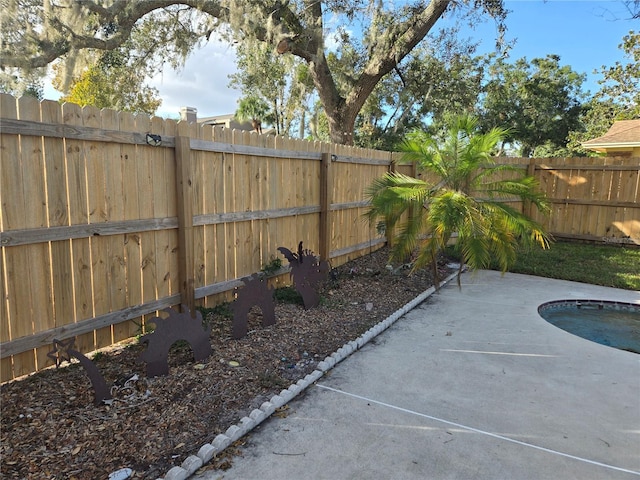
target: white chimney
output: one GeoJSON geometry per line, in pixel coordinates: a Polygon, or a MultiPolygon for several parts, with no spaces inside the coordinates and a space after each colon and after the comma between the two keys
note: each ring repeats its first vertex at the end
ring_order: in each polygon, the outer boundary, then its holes
{"type": "Polygon", "coordinates": [[[182,121],[186,121],[190,123],[194,123],[197,122],[197,109],[194,107],[181,107],[180,110],[180,120],[182,121]]]}

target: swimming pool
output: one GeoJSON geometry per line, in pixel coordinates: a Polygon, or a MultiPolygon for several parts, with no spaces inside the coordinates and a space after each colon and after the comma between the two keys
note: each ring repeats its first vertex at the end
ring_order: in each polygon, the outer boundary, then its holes
{"type": "Polygon", "coordinates": [[[600,300],[560,300],[545,303],[539,306],[538,313],[549,323],[570,333],[600,344],[640,354],[640,304],[600,300]]]}

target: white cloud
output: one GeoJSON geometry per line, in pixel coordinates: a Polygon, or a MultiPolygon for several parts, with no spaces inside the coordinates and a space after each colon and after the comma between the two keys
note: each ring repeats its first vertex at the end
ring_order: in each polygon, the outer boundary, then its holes
{"type": "MultiPolygon", "coordinates": [[[[165,117],[178,118],[181,106],[195,107],[198,112],[198,117],[204,117],[234,113],[237,108],[237,101],[240,96],[239,91],[228,88],[228,75],[236,72],[235,52],[232,46],[220,40],[212,40],[205,45],[192,53],[185,63],[183,69],[176,71],[168,67],[164,73],[158,75],[150,80],[149,84],[158,89],[162,103],[156,115],[165,117]]],[[[52,87],[51,74],[45,79],[44,94],[45,99],[57,100],[63,95],[52,87]]]]}
{"type": "Polygon", "coordinates": [[[175,117],[182,106],[196,107],[199,117],[203,117],[233,113],[237,107],[237,99],[241,96],[239,91],[228,88],[228,75],[236,72],[235,55],[233,47],[222,41],[212,40],[202,48],[194,52],[187,60],[183,69],[179,72],[169,69],[151,80],[150,85],[159,89],[162,103],[157,115],[175,117]]]}

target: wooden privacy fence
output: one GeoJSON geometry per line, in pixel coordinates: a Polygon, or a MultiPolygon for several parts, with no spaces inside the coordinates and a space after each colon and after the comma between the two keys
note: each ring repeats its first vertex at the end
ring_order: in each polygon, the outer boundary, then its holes
{"type": "MultiPolygon", "coordinates": [[[[640,158],[613,157],[535,158],[502,157],[494,159],[495,163],[509,165],[517,168],[515,174],[520,175],[524,173],[535,178],[539,185],[539,189],[551,203],[551,211],[548,216],[543,216],[535,209],[529,208],[516,199],[504,199],[503,201],[524,212],[542,225],[555,239],[578,240],[610,244],[640,246],[640,158]]],[[[515,173],[503,172],[501,178],[507,178],[515,173]]],[[[434,180],[426,177],[427,181],[434,180]]]]}
{"type": "Polygon", "coordinates": [[[551,213],[547,216],[542,216],[537,210],[528,208],[519,202],[514,202],[530,216],[541,224],[557,239],[580,240],[602,243],[626,245],[640,245],[640,158],[610,157],[542,158],[516,158],[507,157],[495,159],[497,163],[514,165],[521,168],[538,181],[540,191],[545,194],[551,205],[551,213]]]}
{"type": "Polygon", "coordinates": [[[551,202],[552,210],[550,215],[545,219],[536,212],[530,212],[532,217],[544,225],[557,239],[582,240],[625,245],[640,245],[640,158],[610,157],[580,157],[578,158],[524,159],[528,164],[528,172],[538,180],[541,190],[551,202]]]}
{"type": "Polygon", "coordinates": [[[53,339],[75,337],[79,351],[92,351],[139,334],[144,318],[172,305],[210,305],[228,299],[241,278],[256,272],[278,256],[277,247],[297,248],[298,242],[336,265],[380,247],[385,242],[363,218],[366,207],[362,190],[390,167],[391,153],[233,131],[74,105],[0,95],[1,166],[0,170],[2,271],[1,364],[2,382],[52,364],[46,355],[53,339]]]}
{"type": "MultiPolygon", "coordinates": [[[[381,246],[386,242],[362,217],[368,207],[362,192],[375,179],[391,168],[415,175],[415,166],[392,164],[393,153],[254,134],[73,105],[0,95],[0,199],[1,289],[0,356],[2,382],[51,365],[47,353],[53,339],[75,337],[78,350],[88,352],[137,335],[146,319],[162,309],[181,304],[212,305],[232,298],[232,290],[241,280],[278,257],[277,247],[297,248],[298,241],[336,266],[381,246]]],[[[516,164],[536,176],[554,205],[550,218],[537,218],[557,237],[640,244],[640,216],[638,208],[639,159],[504,159],[498,162],[516,164]]],[[[282,274],[276,281],[289,281],[282,274]]]]}

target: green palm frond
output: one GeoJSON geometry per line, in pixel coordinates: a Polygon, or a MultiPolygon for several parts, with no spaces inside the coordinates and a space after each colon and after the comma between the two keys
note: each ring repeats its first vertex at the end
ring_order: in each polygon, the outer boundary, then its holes
{"type": "Polygon", "coordinates": [[[433,180],[429,183],[400,173],[389,173],[378,179],[367,189],[366,194],[371,201],[371,207],[367,214],[370,220],[383,219],[387,227],[397,227],[393,254],[398,260],[418,250],[414,268],[430,263],[434,264],[438,254],[453,236],[457,235],[456,247],[464,261],[472,268],[485,268],[495,261],[504,272],[514,263],[519,246],[525,244],[537,244],[543,248],[549,247],[550,237],[540,225],[506,202],[515,199],[526,202],[546,214],[550,203],[538,191],[538,186],[532,177],[527,177],[519,166],[496,164],[490,154],[509,131],[496,128],[484,134],[477,133],[477,120],[469,115],[461,115],[450,120],[449,129],[444,140],[440,142],[423,132],[415,132],[408,136],[402,145],[403,160],[413,162],[433,180]]]}

